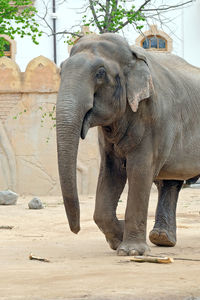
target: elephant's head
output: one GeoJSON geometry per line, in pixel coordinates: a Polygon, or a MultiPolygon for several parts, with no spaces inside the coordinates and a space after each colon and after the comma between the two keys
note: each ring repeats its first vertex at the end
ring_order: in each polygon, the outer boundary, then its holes
{"type": "Polygon", "coordinates": [[[126,106],[129,104],[133,111],[137,111],[139,101],[150,97],[152,90],[152,83],[149,69],[141,50],[133,52],[124,39],[114,34],[105,34],[98,36],[89,36],[82,38],[72,49],[70,58],[65,61],[62,65],[61,72],[61,83],[58,96],[57,107],[57,114],[56,118],[59,173],[62,191],[65,207],[71,229],[75,234],[80,230],[79,217],[79,205],[76,178],[76,165],[78,145],[80,136],[84,139],[89,128],[96,126],[108,126],[122,117],[126,110],[126,106]]]}

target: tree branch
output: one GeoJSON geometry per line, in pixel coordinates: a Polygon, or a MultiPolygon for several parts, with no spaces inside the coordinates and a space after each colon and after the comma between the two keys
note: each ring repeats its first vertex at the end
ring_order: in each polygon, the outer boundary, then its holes
{"type": "MultiPolygon", "coordinates": [[[[118,0],[115,0],[115,6],[113,5],[111,10],[110,15],[108,19],[107,28],[109,28],[110,24],[112,21],[112,16],[114,12],[115,12],[118,5],[118,0]]],[[[109,0],[108,0],[109,2],[111,1],[109,0]]]]}
{"type": "MultiPolygon", "coordinates": [[[[113,32],[116,33],[117,32],[129,24],[129,20],[128,20],[124,22],[121,26],[116,28],[113,32]]],[[[151,0],[146,0],[134,13],[136,14],[141,11],[143,7],[147,5],[151,0]]]]}
{"type": "Polygon", "coordinates": [[[106,12],[106,10],[104,6],[98,1],[98,5],[101,7],[104,12],[106,12]]]}
{"type": "Polygon", "coordinates": [[[122,29],[123,28],[130,23],[129,22],[128,20],[126,21],[121,25],[119,26],[121,27],[118,27],[114,30],[111,32],[115,33],[122,29]]]}
{"type": "Polygon", "coordinates": [[[104,26],[104,29],[107,29],[108,27],[109,17],[110,5],[110,1],[108,0],[106,0],[106,4],[105,15],[105,22],[106,26],[104,26]]]}
{"type": "Polygon", "coordinates": [[[148,4],[151,0],[146,0],[139,8],[136,12],[137,13],[142,10],[142,8],[148,4]]]}
{"type": "Polygon", "coordinates": [[[93,2],[92,0],[89,0],[91,12],[92,12],[95,22],[101,34],[103,31],[99,23],[98,18],[95,11],[94,7],[93,2]]]}
{"type": "MultiPolygon", "coordinates": [[[[64,31],[56,32],[56,35],[65,34],[69,34],[73,36],[79,37],[79,38],[83,37],[83,34],[79,33],[81,34],[73,32],[65,30],[64,31]]],[[[53,35],[53,34],[54,33],[50,34],[53,35]]]]}
{"type": "Polygon", "coordinates": [[[45,0],[42,0],[42,2],[45,8],[45,13],[43,17],[38,14],[35,15],[42,20],[50,30],[53,34],[53,29],[48,22],[47,23],[46,17],[48,13],[48,8],[45,2],[43,1],[45,0]]]}
{"type": "Polygon", "coordinates": [[[164,6],[159,8],[145,9],[141,9],[142,12],[155,11],[164,11],[176,8],[181,7],[193,2],[195,0],[192,0],[179,4],[171,6],[164,6]]]}
{"type": "MultiPolygon", "coordinates": [[[[149,9],[141,9],[144,7],[152,0],[146,0],[137,10],[135,13],[136,15],[139,12],[155,12],[158,17],[160,11],[164,12],[168,10],[173,10],[177,8],[181,7],[193,2],[195,0],[192,0],[179,4],[171,6],[164,6],[159,8],[149,9]]],[[[123,28],[129,24],[129,20],[126,20],[124,23],[119,26],[114,30],[112,31],[115,33],[119,31],[123,28]]],[[[149,16],[145,16],[146,20],[148,17],[149,16]]]]}

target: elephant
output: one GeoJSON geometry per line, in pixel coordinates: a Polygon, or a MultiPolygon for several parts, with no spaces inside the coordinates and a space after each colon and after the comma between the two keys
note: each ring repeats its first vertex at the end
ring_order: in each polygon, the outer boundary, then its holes
{"type": "MultiPolygon", "coordinates": [[[[200,70],[176,55],[165,53],[155,53],[136,46],[130,47],[125,39],[116,34],[110,33],[105,33],[101,35],[89,35],[81,38],[73,47],[69,58],[61,66],[61,79],[56,108],[56,121],[58,165],[61,188],[66,212],[71,231],[77,234],[80,229],[80,212],[76,178],[76,169],[79,138],[85,139],[89,128],[98,126],[98,137],[101,160],[95,202],[94,221],[105,236],[111,248],[117,250],[117,255],[143,255],[149,251],[146,241],[146,229],[149,197],[153,181],[157,181],[160,192],[155,225],[150,235],[150,240],[158,244],[163,236],[159,237],[162,227],[175,227],[175,213],[178,194],[184,180],[200,175],[200,70]],[[128,195],[124,223],[117,219],[116,210],[120,196],[124,188],[128,180],[128,195]],[[171,213],[173,217],[167,217],[167,224],[162,223],[162,217],[163,213],[171,213]]],[[[174,228],[172,238],[168,237],[168,242],[175,243],[174,234],[174,228]]]]}

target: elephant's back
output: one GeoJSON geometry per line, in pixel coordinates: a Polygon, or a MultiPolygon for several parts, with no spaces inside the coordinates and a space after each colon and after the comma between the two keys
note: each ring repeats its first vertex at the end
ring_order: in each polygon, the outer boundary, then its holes
{"type": "Polygon", "coordinates": [[[195,74],[200,80],[200,68],[194,66],[188,63],[187,61],[180,57],[176,55],[169,53],[165,53],[151,52],[145,51],[146,55],[151,62],[153,63],[154,61],[167,68],[171,70],[185,73],[185,72],[189,72],[190,75],[195,74]]]}

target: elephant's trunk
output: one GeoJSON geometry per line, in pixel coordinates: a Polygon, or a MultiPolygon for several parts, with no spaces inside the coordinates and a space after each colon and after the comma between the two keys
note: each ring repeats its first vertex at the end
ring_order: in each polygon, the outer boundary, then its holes
{"type": "Polygon", "coordinates": [[[68,83],[62,83],[59,91],[56,112],[57,145],[59,174],[60,178],[61,187],[65,208],[69,223],[70,228],[73,233],[78,233],[80,229],[80,215],[79,202],[77,188],[76,168],[77,162],[77,155],[80,135],[84,118],[89,109],[91,109],[93,100],[89,89],[80,81],[75,80],[75,82],[82,86],[81,92],[78,93],[76,87],[70,84],[73,80],[68,79],[68,83]]]}

